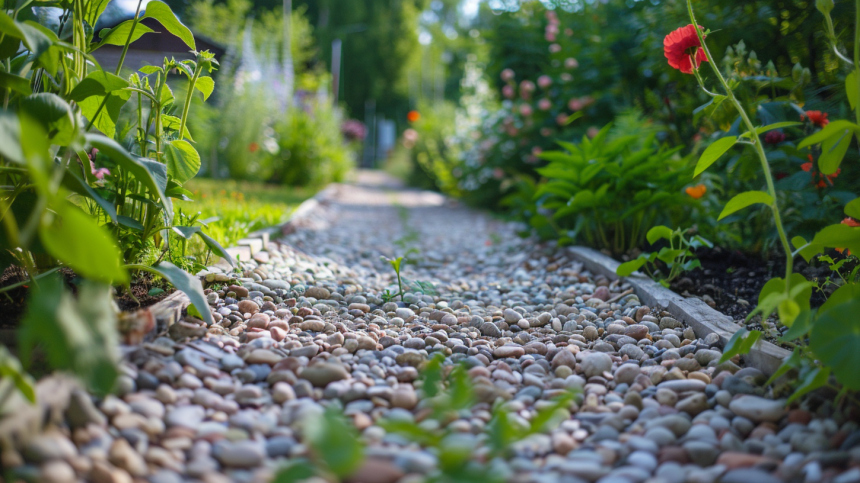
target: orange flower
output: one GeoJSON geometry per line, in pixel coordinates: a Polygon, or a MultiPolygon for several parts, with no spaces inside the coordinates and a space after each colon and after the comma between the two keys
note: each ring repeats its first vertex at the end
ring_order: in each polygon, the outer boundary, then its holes
{"type": "MultiPolygon", "coordinates": [[[[819,172],[812,173],[812,183],[816,185],[819,188],[825,188],[828,184],[832,186],[833,184],[833,180],[841,173],[841,169],[837,169],[836,172],[830,175],[824,175],[819,172]]],[[[801,165],[801,169],[806,172],[811,172],[813,167],[812,155],[809,155],[810,162],[804,163],[801,165]]]]}
{"type": "Polygon", "coordinates": [[[829,122],[827,113],[823,113],[820,111],[814,110],[816,111],[810,110],[811,111],[806,111],[806,115],[800,115],[801,121],[803,121],[808,117],[810,121],[815,125],[822,128],[826,126],[829,122]]]}
{"type": "Polygon", "coordinates": [[[251,142],[248,146],[248,151],[252,153],[258,151],[259,147],[258,143],[254,142],[251,142]]]}
{"type": "MultiPolygon", "coordinates": [[[[677,69],[686,74],[692,74],[694,66],[692,65],[691,56],[695,55],[696,64],[695,69],[702,62],[707,61],[707,57],[701,46],[695,27],[691,24],[669,33],[664,39],[664,55],[667,59],[670,66],[677,69]]],[[[700,29],[704,30],[700,25],[700,29]]]]}
{"type": "Polygon", "coordinates": [[[412,110],[407,113],[407,119],[408,121],[413,123],[418,121],[421,117],[419,112],[414,110],[412,110]]]}
{"type": "Polygon", "coordinates": [[[687,193],[691,198],[696,199],[701,199],[707,191],[706,185],[702,184],[685,188],[686,195],[687,193]]]}

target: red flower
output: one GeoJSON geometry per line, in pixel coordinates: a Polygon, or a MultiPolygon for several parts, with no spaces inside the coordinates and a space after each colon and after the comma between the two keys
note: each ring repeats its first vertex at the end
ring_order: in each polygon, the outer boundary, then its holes
{"type": "MultiPolygon", "coordinates": [[[[693,74],[693,67],[690,56],[695,55],[696,63],[696,69],[701,62],[708,60],[705,52],[701,49],[701,45],[694,26],[691,24],[673,31],[664,38],[664,54],[668,61],[670,66],[679,70],[683,73],[688,74],[693,74]]],[[[700,25],[699,29],[704,29],[700,25]]]]}
{"type": "Polygon", "coordinates": [[[407,113],[407,120],[412,123],[414,123],[420,120],[420,114],[418,111],[412,110],[407,113]]]}
{"type": "MultiPolygon", "coordinates": [[[[824,175],[823,173],[817,172],[812,173],[812,183],[816,185],[819,188],[825,188],[828,184],[832,186],[833,184],[833,180],[841,173],[841,169],[837,169],[836,172],[830,175],[824,175]]],[[[810,162],[804,163],[801,165],[801,169],[806,172],[812,172],[813,164],[811,155],[809,155],[810,162]]]]}
{"type": "Polygon", "coordinates": [[[784,133],[778,130],[770,131],[764,136],[764,142],[770,144],[778,144],[785,141],[786,137],[784,133]]]}
{"type": "Polygon", "coordinates": [[[803,115],[800,116],[801,121],[804,121],[808,117],[810,121],[815,125],[822,128],[826,126],[829,122],[827,113],[823,113],[820,111],[811,111],[806,111],[805,116],[803,115]]]}
{"type": "Polygon", "coordinates": [[[252,153],[253,153],[259,150],[259,144],[255,142],[251,142],[248,146],[248,151],[252,153]]]}

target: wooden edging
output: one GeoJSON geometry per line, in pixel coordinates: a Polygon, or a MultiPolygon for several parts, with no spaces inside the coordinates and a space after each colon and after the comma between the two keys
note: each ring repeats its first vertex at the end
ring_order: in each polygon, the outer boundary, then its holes
{"type": "MultiPolygon", "coordinates": [[[[683,297],[655,282],[648,277],[638,272],[624,279],[631,285],[641,302],[652,307],[662,307],[677,319],[693,329],[697,337],[702,338],[712,333],[718,334],[724,347],[735,332],[742,328],[729,317],[713,309],[700,299],[683,297]]],[[[760,370],[767,375],[773,374],[791,352],[766,341],[759,340],[747,355],[743,356],[745,363],[760,370]]],[[[591,248],[577,246],[568,248],[571,255],[584,264],[585,268],[595,274],[601,274],[612,280],[618,279],[616,272],[619,262],[591,248]]]]}

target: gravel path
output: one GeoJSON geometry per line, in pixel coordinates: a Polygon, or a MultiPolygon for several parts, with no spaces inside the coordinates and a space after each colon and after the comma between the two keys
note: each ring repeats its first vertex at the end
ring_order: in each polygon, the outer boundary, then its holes
{"type": "Polygon", "coordinates": [[[761,372],[729,362],[717,365],[721,354],[717,338],[697,339],[693,331],[654,307],[643,306],[624,284],[593,277],[562,250],[516,237],[517,227],[453,204],[437,194],[403,190],[381,174],[363,172],[353,185],[336,186],[328,199],[294,225],[294,231],[244,265],[237,281],[220,269],[211,269],[209,299],[217,323],[210,327],[190,318],[173,326],[168,335],[126,350],[119,395],[97,400],[77,391],[57,427],[14,446],[4,443],[2,464],[22,479],[58,482],[85,480],[99,482],[268,481],[285,461],[312,454],[304,424],[318,416],[325,406],[340,405],[366,445],[364,464],[348,482],[424,482],[450,466],[450,455],[382,429],[382,421],[418,422],[427,434],[445,434],[445,449],[465,455],[482,477],[459,481],[485,481],[639,483],[712,482],[739,483],[860,481],[860,431],[826,404],[813,410],[770,398],[761,372]],[[427,358],[443,353],[446,364],[463,363],[475,401],[470,407],[435,421],[419,375],[427,358]],[[554,425],[509,445],[505,457],[491,458],[494,405],[504,407],[513,426],[526,429],[550,400],[572,390],[578,395],[554,425]],[[435,294],[413,292],[386,304],[382,291],[397,289],[393,270],[382,257],[407,255],[404,278],[435,284],[435,294]]]}

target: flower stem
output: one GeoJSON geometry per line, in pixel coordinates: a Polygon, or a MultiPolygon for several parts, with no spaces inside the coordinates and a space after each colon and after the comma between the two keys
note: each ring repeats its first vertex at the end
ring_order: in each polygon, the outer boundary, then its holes
{"type": "Polygon", "coordinates": [[[688,11],[691,21],[694,26],[702,48],[714,73],[725,91],[728,98],[736,108],[750,134],[750,138],[760,161],[766,182],[768,193],[773,199],[770,207],[773,214],[775,224],[786,258],[785,283],[785,293],[787,297],[790,293],[791,283],[791,275],[793,271],[793,257],[792,250],[782,223],[777,196],[770,167],[759,136],[752,122],[744,108],[738,100],[717,66],[705,42],[704,37],[695,18],[691,0],[687,0],[688,11]]]}

